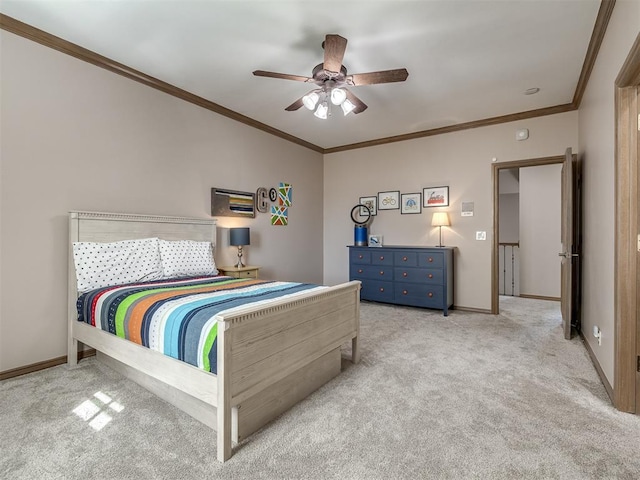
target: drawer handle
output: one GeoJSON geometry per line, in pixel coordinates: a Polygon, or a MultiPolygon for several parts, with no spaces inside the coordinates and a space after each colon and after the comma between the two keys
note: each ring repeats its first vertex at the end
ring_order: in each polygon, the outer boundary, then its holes
{"type": "Polygon", "coordinates": [[[407,261],[407,257],[405,256],[401,259],[406,262],[407,261]]]}
{"type": "Polygon", "coordinates": [[[430,279],[433,278],[433,274],[428,274],[428,278],[430,279]]]}
{"type": "Polygon", "coordinates": [[[380,287],[379,291],[382,292],[384,292],[384,288],[382,287],[380,287]]]}
{"type": "Polygon", "coordinates": [[[363,273],[363,270],[362,269],[358,269],[358,273],[363,273]]]}
{"type": "Polygon", "coordinates": [[[433,296],[433,293],[431,292],[430,292],[426,295],[430,298],[434,297],[433,296]]]}
{"type": "Polygon", "coordinates": [[[408,293],[408,291],[407,290],[403,290],[403,295],[407,295],[408,293]]]}
{"type": "Polygon", "coordinates": [[[428,262],[432,263],[433,262],[433,258],[432,257],[428,257],[428,262]]]}
{"type": "Polygon", "coordinates": [[[407,272],[403,272],[402,276],[405,277],[409,276],[408,275],[407,272]]]}
{"type": "Polygon", "coordinates": [[[363,259],[363,255],[361,253],[358,257],[359,259],[363,259]]]}
{"type": "Polygon", "coordinates": [[[384,271],[380,271],[380,275],[384,275],[384,271]]]}
{"type": "Polygon", "coordinates": [[[384,260],[384,256],[380,256],[380,260],[383,261],[384,260]]]}

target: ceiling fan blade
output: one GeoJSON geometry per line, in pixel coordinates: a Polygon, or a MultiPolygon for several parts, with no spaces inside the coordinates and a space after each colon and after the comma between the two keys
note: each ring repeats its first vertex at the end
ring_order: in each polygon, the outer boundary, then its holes
{"type": "Polygon", "coordinates": [[[357,107],[353,110],[354,115],[362,112],[368,108],[368,106],[361,100],[350,91],[347,89],[345,89],[347,95],[347,99],[353,104],[357,107]]]}
{"type": "Polygon", "coordinates": [[[315,81],[311,78],[302,76],[286,74],[266,71],[257,70],[252,73],[256,76],[284,79],[303,82],[312,82],[315,81]]]}
{"type": "Polygon", "coordinates": [[[337,73],[341,72],[342,63],[347,44],[347,39],[335,34],[327,34],[324,43],[323,41],[324,55],[324,60],[323,69],[329,71],[337,73]]]}
{"type": "Polygon", "coordinates": [[[287,111],[295,111],[299,109],[303,106],[303,101],[302,97],[284,109],[287,111]]]}
{"type": "Polygon", "coordinates": [[[409,74],[405,68],[398,69],[358,74],[354,74],[347,76],[346,81],[348,85],[355,86],[397,82],[401,82],[406,80],[409,74]]]}

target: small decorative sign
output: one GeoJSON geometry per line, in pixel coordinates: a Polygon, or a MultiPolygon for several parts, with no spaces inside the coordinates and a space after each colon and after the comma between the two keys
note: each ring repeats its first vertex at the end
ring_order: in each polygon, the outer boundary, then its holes
{"type": "Polygon", "coordinates": [[[474,202],[462,202],[461,211],[461,216],[474,216],[474,202]]]}

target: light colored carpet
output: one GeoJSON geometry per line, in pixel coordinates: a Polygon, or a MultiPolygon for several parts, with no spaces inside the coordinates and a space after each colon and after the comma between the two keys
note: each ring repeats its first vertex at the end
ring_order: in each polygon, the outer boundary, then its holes
{"type": "Polygon", "coordinates": [[[580,340],[563,341],[557,302],[501,297],[502,315],[496,316],[453,311],[448,318],[435,311],[363,303],[361,310],[362,362],[356,366],[343,361],[344,373],[235,448],[233,458],[222,466],[215,459],[215,433],[138,386],[90,358],[73,370],[62,366],[0,382],[0,478],[13,479],[317,479],[456,479],[460,478],[505,479],[548,478],[571,479],[640,479],[640,417],[614,410],[580,340]],[[86,412],[86,422],[73,409],[92,405],[112,419],[98,431],[89,424],[104,418],[99,412],[86,412]],[[98,391],[109,397],[96,398],[98,391]]]}

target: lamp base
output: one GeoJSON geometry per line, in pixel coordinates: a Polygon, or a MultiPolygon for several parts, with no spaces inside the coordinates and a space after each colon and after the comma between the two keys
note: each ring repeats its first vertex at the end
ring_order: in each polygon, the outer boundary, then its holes
{"type": "Polygon", "coordinates": [[[237,253],[238,258],[237,265],[236,263],[235,268],[244,268],[246,265],[242,263],[243,249],[243,247],[242,246],[238,246],[238,255],[237,253]]]}

